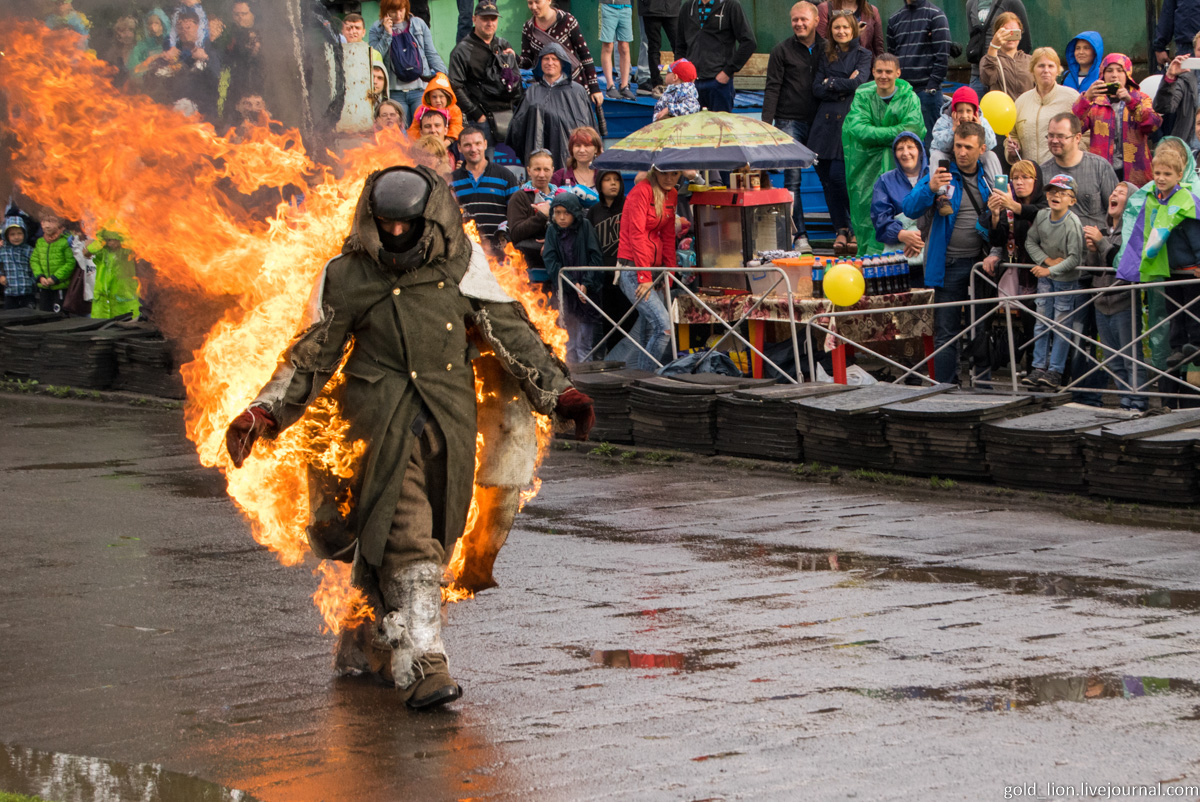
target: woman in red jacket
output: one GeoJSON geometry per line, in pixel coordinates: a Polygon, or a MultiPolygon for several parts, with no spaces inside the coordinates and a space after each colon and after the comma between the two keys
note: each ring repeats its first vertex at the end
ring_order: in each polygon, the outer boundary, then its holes
{"type": "Polygon", "coordinates": [[[622,216],[617,266],[625,268],[619,274],[618,285],[625,296],[636,305],[639,317],[628,335],[646,351],[635,347],[627,340],[620,343],[609,356],[613,359],[625,359],[627,367],[648,370],[657,369],[669,342],[671,322],[660,292],[654,292],[654,268],[676,267],[676,246],[675,242],[678,171],[664,172],[652,168],[645,180],[637,184],[627,196],[622,216]]]}

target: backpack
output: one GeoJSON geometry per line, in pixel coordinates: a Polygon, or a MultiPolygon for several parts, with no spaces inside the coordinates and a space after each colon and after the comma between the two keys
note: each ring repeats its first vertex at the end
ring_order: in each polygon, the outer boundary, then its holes
{"type": "Polygon", "coordinates": [[[389,50],[389,58],[393,72],[399,83],[409,83],[422,78],[422,64],[420,48],[412,32],[413,20],[409,19],[409,24],[404,30],[393,35],[389,50]]]}

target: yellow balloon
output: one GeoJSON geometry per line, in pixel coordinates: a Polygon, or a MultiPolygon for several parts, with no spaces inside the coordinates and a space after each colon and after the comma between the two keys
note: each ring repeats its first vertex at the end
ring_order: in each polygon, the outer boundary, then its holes
{"type": "Polygon", "coordinates": [[[852,265],[847,263],[838,263],[825,272],[822,285],[825,296],[837,306],[851,306],[861,299],[865,291],[865,281],[861,272],[852,265]]]}
{"type": "Polygon", "coordinates": [[[987,93],[980,102],[980,110],[996,134],[1000,136],[1006,136],[1012,131],[1016,121],[1016,109],[1014,101],[1002,91],[994,90],[987,93]]]}

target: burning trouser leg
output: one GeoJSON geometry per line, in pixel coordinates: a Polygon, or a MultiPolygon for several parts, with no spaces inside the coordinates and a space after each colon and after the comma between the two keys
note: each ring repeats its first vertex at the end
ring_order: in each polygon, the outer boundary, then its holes
{"type": "MultiPolygon", "coordinates": [[[[444,544],[433,533],[445,531],[441,506],[446,480],[446,442],[437,421],[429,416],[414,441],[380,567],[371,572],[382,607],[375,642],[390,651],[388,664],[378,673],[391,678],[411,708],[420,709],[447,703],[461,697],[461,689],[450,676],[441,635],[441,585],[445,555],[444,544]]],[[[339,663],[345,652],[339,648],[339,663]]]]}

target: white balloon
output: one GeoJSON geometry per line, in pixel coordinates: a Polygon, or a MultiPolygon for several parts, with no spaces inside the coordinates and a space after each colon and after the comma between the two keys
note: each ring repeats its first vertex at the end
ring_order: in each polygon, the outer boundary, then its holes
{"type": "Polygon", "coordinates": [[[1154,98],[1161,84],[1163,76],[1160,74],[1151,74],[1140,83],[1140,88],[1142,92],[1152,99],[1154,98]]]}

